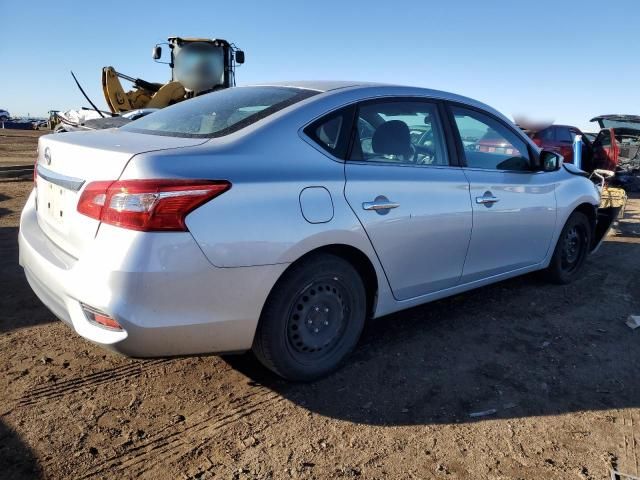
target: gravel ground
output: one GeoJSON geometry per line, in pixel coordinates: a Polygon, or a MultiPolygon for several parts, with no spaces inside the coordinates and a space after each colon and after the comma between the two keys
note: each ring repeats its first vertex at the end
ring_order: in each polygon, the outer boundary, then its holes
{"type": "Polygon", "coordinates": [[[309,385],[288,384],[263,369],[250,355],[224,357],[206,356],[136,361],[111,354],[80,338],[45,309],[30,290],[17,263],[17,227],[20,210],[31,187],[28,181],[0,181],[0,478],[141,478],[145,479],[272,478],[324,478],[597,479],[607,478],[612,467],[629,474],[640,474],[636,442],[640,439],[640,390],[638,334],[623,323],[629,314],[640,314],[640,200],[632,200],[622,223],[588,264],[584,277],[571,287],[546,285],[537,275],[525,276],[370,322],[354,355],[341,371],[327,379],[309,385]]]}

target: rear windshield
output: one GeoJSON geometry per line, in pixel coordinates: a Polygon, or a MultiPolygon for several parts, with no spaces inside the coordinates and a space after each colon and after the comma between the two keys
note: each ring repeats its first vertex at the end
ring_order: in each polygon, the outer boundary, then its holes
{"type": "Polygon", "coordinates": [[[237,131],[286,107],[318,93],[316,91],[286,87],[259,86],[230,88],[191,99],[163,109],[131,122],[120,129],[129,131],[167,136],[205,138],[220,137],[237,131]]]}
{"type": "Polygon", "coordinates": [[[640,122],[629,121],[617,120],[613,120],[603,119],[599,121],[602,125],[602,128],[627,128],[631,129],[640,130],[640,122]]]}

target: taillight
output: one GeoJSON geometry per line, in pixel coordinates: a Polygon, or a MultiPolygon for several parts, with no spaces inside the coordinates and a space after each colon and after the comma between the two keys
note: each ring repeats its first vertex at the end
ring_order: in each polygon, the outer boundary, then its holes
{"type": "Polygon", "coordinates": [[[99,181],[88,184],[81,195],[77,208],[78,212],[105,223],[129,229],[144,231],[187,231],[184,218],[196,208],[228,190],[232,185],[226,181],[162,179],[147,180],[99,181]]]}

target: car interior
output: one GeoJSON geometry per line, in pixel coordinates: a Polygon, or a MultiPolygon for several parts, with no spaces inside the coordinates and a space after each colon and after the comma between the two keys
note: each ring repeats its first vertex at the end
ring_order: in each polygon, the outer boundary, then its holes
{"type": "Polygon", "coordinates": [[[436,116],[434,106],[415,102],[387,102],[376,104],[366,104],[360,107],[358,119],[357,138],[351,154],[351,159],[375,162],[396,163],[418,165],[448,165],[442,132],[436,116]]]}

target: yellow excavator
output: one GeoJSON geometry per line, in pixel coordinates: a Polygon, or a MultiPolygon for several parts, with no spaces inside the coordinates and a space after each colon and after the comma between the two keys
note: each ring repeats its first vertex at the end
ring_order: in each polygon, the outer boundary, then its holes
{"type": "Polygon", "coordinates": [[[159,109],[205,93],[234,86],[236,66],[244,63],[246,54],[232,43],[222,39],[169,37],[166,43],[154,45],[152,57],[157,62],[169,65],[171,72],[171,80],[166,83],[156,83],[129,76],[115,70],[111,65],[102,69],[102,88],[109,111],[100,110],[87,95],[73,72],[70,73],[82,94],[92,107],[55,113],[56,124],[51,123],[56,133],[68,131],[101,129],[121,126],[128,122],[159,109]],[[168,61],[162,61],[162,45],[167,45],[169,50],[168,61]],[[133,89],[126,91],[120,81],[122,79],[133,83],[133,89]]]}
{"type": "Polygon", "coordinates": [[[169,37],[167,43],[155,45],[152,57],[156,62],[168,64],[172,71],[171,81],[163,84],[150,82],[123,74],[115,70],[111,65],[102,69],[102,86],[106,103],[113,114],[120,114],[134,110],[148,108],[162,108],[203,93],[230,87],[235,85],[235,65],[244,63],[244,52],[228,41],[220,39],[169,37]],[[169,58],[167,62],[162,62],[162,44],[169,48],[169,58]],[[134,86],[133,90],[125,91],[119,79],[130,81],[134,86]]]}

